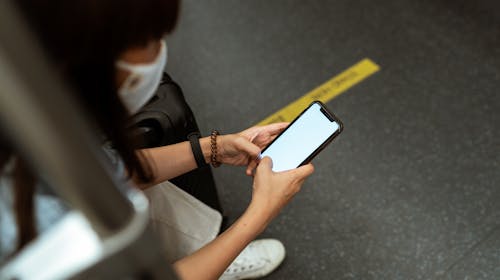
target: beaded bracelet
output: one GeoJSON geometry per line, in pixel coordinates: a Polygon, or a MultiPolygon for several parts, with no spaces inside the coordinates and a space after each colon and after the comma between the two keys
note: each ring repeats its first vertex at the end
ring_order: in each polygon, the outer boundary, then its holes
{"type": "Polygon", "coordinates": [[[211,139],[211,165],[215,168],[219,167],[221,164],[221,162],[217,161],[217,136],[220,135],[219,131],[213,129],[210,137],[211,139]]]}

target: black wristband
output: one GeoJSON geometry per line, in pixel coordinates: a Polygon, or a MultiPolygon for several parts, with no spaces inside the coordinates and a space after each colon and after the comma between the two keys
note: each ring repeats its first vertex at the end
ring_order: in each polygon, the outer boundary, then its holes
{"type": "Polygon", "coordinates": [[[188,138],[190,142],[193,154],[198,167],[199,168],[203,167],[208,166],[203,155],[199,140],[201,134],[197,132],[193,132],[188,135],[188,138]]]}

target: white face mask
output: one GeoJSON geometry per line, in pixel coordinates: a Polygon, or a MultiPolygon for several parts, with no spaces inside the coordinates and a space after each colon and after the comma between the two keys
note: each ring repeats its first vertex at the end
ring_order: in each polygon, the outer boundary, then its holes
{"type": "Polygon", "coordinates": [[[130,113],[134,114],[151,99],[158,87],[162,77],[163,71],[167,61],[167,47],[166,42],[162,40],[159,53],[153,62],[144,64],[133,64],[123,61],[117,61],[116,66],[122,69],[131,72],[119,89],[118,93],[122,101],[130,113]]]}

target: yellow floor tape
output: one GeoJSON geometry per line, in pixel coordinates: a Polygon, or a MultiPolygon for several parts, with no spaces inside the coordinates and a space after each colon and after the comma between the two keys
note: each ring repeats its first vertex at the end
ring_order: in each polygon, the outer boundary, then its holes
{"type": "Polygon", "coordinates": [[[291,121],[311,103],[316,100],[319,100],[326,103],[332,99],[373,74],[379,71],[380,67],[371,60],[366,58],[351,67],[298,99],[261,121],[258,125],[264,125],[276,122],[287,122],[291,121]]]}

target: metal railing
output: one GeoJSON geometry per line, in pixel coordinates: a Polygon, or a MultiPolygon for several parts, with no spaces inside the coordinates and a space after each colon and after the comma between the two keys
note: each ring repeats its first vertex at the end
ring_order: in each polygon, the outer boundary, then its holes
{"type": "MultiPolygon", "coordinates": [[[[20,15],[11,1],[0,0],[0,127],[15,145],[22,155],[49,183],[77,212],[83,214],[98,238],[101,251],[97,258],[86,266],[63,277],[115,279],[125,278],[175,279],[175,276],[163,255],[161,248],[148,227],[147,201],[141,193],[128,186],[118,187],[119,182],[113,178],[94,128],[89,123],[80,109],[68,93],[68,89],[55,73],[20,15]]],[[[22,252],[0,269],[0,279],[19,279],[18,271],[28,256],[22,252]]],[[[40,238],[27,248],[32,259],[36,250],[43,250],[39,243],[44,239],[40,238]]],[[[42,270],[45,259],[40,259],[38,264],[42,270]]],[[[46,234],[56,234],[50,231],[46,234]]]]}

